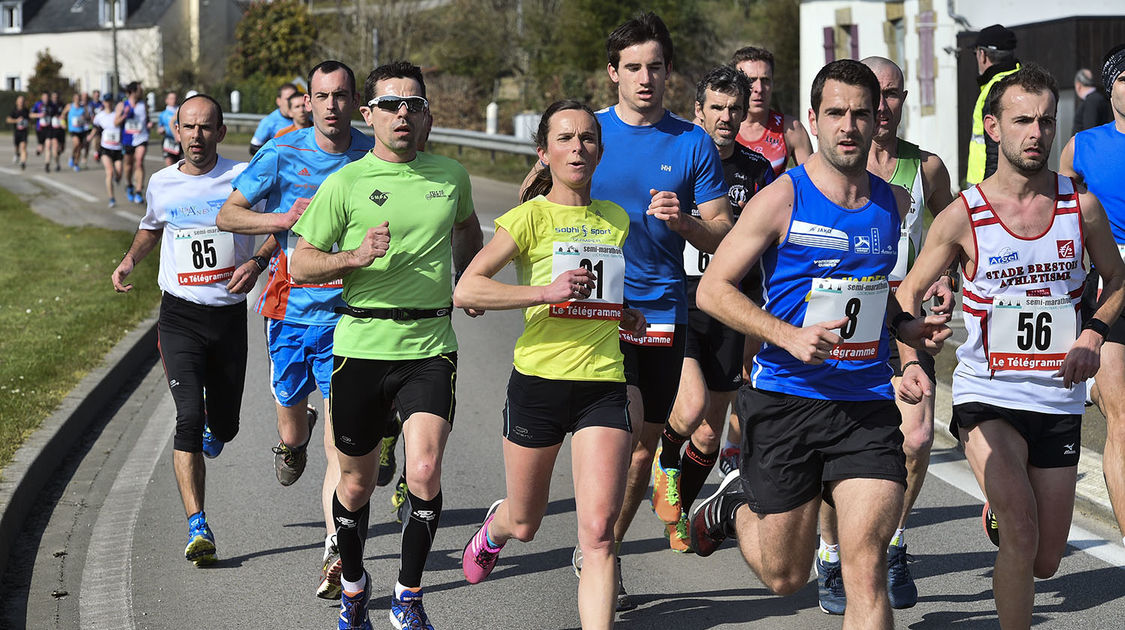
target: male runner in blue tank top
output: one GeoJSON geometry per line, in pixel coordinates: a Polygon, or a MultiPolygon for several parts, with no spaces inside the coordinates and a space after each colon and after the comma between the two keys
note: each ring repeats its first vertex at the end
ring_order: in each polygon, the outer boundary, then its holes
{"type": "MultiPolygon", "coordinates": [[[[597,113],[603,134],[604,152],[592,182],[592,198],[613,201],[629,212],[631,228],[623,249],[626,261],[625,302],[643,312],[649,325],[644,337],[622,332],[622,346],[634,436],[639,437],[632,456],[621,514],[614,528],[615,541],[621,542],[648,488],[654,454],[676,394],[684,353],[687,318],[687,298],[682,256],[686,240],[702,252],[712,252],[732,226],[719,155],[708,135],[700,128],[663,108],[664,90],[673,59],[673,45],[665,24],[651,11],[628,20],[612,32],[607,40],[608,76],[617,86],[619,102],[597,113]],[[699,218],[691,217],[690,208],[699,207],[699,218]]],[[[622,587],[619,593],[618,610],[632,608],[622,587]]],[[[576,552],[574,567],[579,572],[581,563],[576,552]]],[[[688,436],[675,436],[681,445],[688,436]]]]}
{"type": "MultiPolygon", "coordinates": [[[[888,358],[887,316],[900,315],[887,280],[895,264],[900,223],[909,207],[909,196],[866,171],[880,84],[870,69],[853,60],[840,60],[823,67],[813,82],[809,124],[819,141],[819,151],[750,200],[731,236],[719,246],[700,283],[696,297],[699,307],[735,329],[765,340],[753,363],[752,384],[740,390],[738,404],[744,431],[740,469],[725,477],[718,491],[691,511],[693,550],[706,557],[728,536],[736,535],[745,560],[765,585],[778,594],[792,594],[806,584],[814,557],[817,517],[822,498],[837,507],[845,585],[851,604],[845,614],[845,627],[891,628],[893,624],[886,588],[886,550],[902,507],[906,472],[888,358]],[[761,260],[765,306],[759,308],[739,290],[738,283],[757,261],[761,260]]],[[[934,350],[948,334],[947,316],[929,316],[923,333],[934,350]]],[[[919,398],[933,387],[922,371],[912,370],[901,386],[919,398]]]]}
{"type": "MultiPolygon", "coordinates": [[[[898,133],[907,92],[902,71],[893,61],[882,57],[867,57],[860,62],[872,69],[880,83],[881,92],[875,115],[876,126],[867,163],[868,170],[893,185],[901,186],[911,192],[911,207],[900,230],[898,258],[890,283],[893,291],[913,263],[923,243],[923,226],[927,210],[935,216],[952,201],[949,173],[939,157],[899,137],[898,133]]],[[[934,427],[934,396],[929,395],[916,405],[896,400],[902,419],[903,446],[906,457],[907,482],[902,513],[898,518],[898,526],[888,551],[888,592],[893,609],[913,607],[917,601],[917,589],[907,564],[905,534],[906,520],[921,490],[928,467],[934,427]]],[[[827,614],[843,614],[847,602],[840,575],[835,512],[826,506],[821,509],[821,544],[818,550],[817,567],[820,606],[827,614]]],[[[955,265],[934,286],[935,303],[951,307],[953,278],[959,276],[955,265]]],[[[891,384],[896,386],[904,370],[897,344],[891,344],[890,364],[895,373],[891,384]]],[[[929,354],[921,353],[917,369],[923,369],[932,382],[935,378],[935,362],[929,354]]]]}
{"type": "MultiPolygon", "coordinates": [[[[1080,132],[1067,143],[1061,156],[1059,172],[1086,185],[1102,204],[1108,218],[1112,234],[1119,250],[1125,253],[1125,191],[1120,184],[1125,178],[1125,107],[1125,43],[1110,50],[1104,58],[1101,76],[1110,101],[1114,121],[1080,132]]],[[[1095,378],[1096,384],[1090,396],[1105,416],[1108,427],[1103,459],[1103,472],[1120,532],[1125,533],[1125,319],[1117,319],[1111,326],[1101,353],[1101,366],[1095,378]]],[[[1084,299],[1088,305],[1095,303],[1102,287],[1095,268],[1087,280],[1087,294],[1084,299]]]]}

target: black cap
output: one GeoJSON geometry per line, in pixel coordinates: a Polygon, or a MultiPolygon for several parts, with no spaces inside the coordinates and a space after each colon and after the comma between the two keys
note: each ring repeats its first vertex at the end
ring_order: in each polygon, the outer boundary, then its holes
{"type": "Polygon", "coordinates": [[[978,47],[989,48],[999,50],[1015,50],[1017,42],[1015,33],[1007,28],[999,24],[995,24],[985,28],[979,32],[974,47],[978,47]]]}

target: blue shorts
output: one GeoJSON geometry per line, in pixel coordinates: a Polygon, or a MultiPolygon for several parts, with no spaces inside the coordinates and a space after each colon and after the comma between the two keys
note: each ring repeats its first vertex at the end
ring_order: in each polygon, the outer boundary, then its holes
{"type": "Polygon", "coordinates": [[[267,348],[271,365],[271,385],[276,401],[284,407],[293,407],[318,388],[325,397],[329,395],[333,362],[332,344],[335,325],[305,325],[266,318],[267,348]]]}

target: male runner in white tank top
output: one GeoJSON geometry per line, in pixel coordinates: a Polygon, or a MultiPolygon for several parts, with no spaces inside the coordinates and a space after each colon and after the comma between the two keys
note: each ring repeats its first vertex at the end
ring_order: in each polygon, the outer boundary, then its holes
{"type": "MultiPolygon", "coordinates": [[[[905,315],[890,323],[905,333],[916,325],[906,313],[918,313],[924,292],[951,262],[959,259],[964,270],[963,310],[968,339],[958,350],[959,362],[953,377],[954,410],[951,425],[987,498],[984,517],[986,532],[999,549],[992,579],[1000,625],[1007,630],[1031,626],[1035,579],[1053,576],[1065,551],[1073,511],[1085,381],[1097,371],[1108,322],[1115,322],[1125,301],[1125,269],[1112,238],[1105,214],[1097,198],[1045,167],[1055,132],[1058,92],[1053,78],[1044,70],[1030,64],[998,82],[991,95],[984,129],[1001,147],[997,172],[966,192],[932,223],[923,252],[896,292],[905,315]],[[1105,279],[1104,289],[1093,317],[1085,319],[1078,313],[1086,272],[1083,257],[1086,251],[1105,279]]],[[[907,348],[901,357],[905,363],[915,359],[907,348]]]]}

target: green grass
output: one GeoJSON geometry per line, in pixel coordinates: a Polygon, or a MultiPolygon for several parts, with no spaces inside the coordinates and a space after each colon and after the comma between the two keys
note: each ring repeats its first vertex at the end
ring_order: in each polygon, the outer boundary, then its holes
{"type": "Polygon", "coordinates": [[[427,149],[437,154],[447,156],[460,161],[470,174],[517,185],[521,184],[534,163],[534,158],[530,156],[468,148],[445,144],[430,143],[427,149]]]}
{"type": "Polygon", "coordinates": [[[62,227],[38,216],[10,192],[0,188],[0,220],[5,228],[0,233],[0,469],[7,465],[18,448],[89,371],[97,366],[111,347],[150,313],[161,296],[156,284],[156,253],[141,263],[130,278],[137,288],[125,295],[115,294],[108,278],[132,240],[131,233],[90,227],[62,227]]]}

